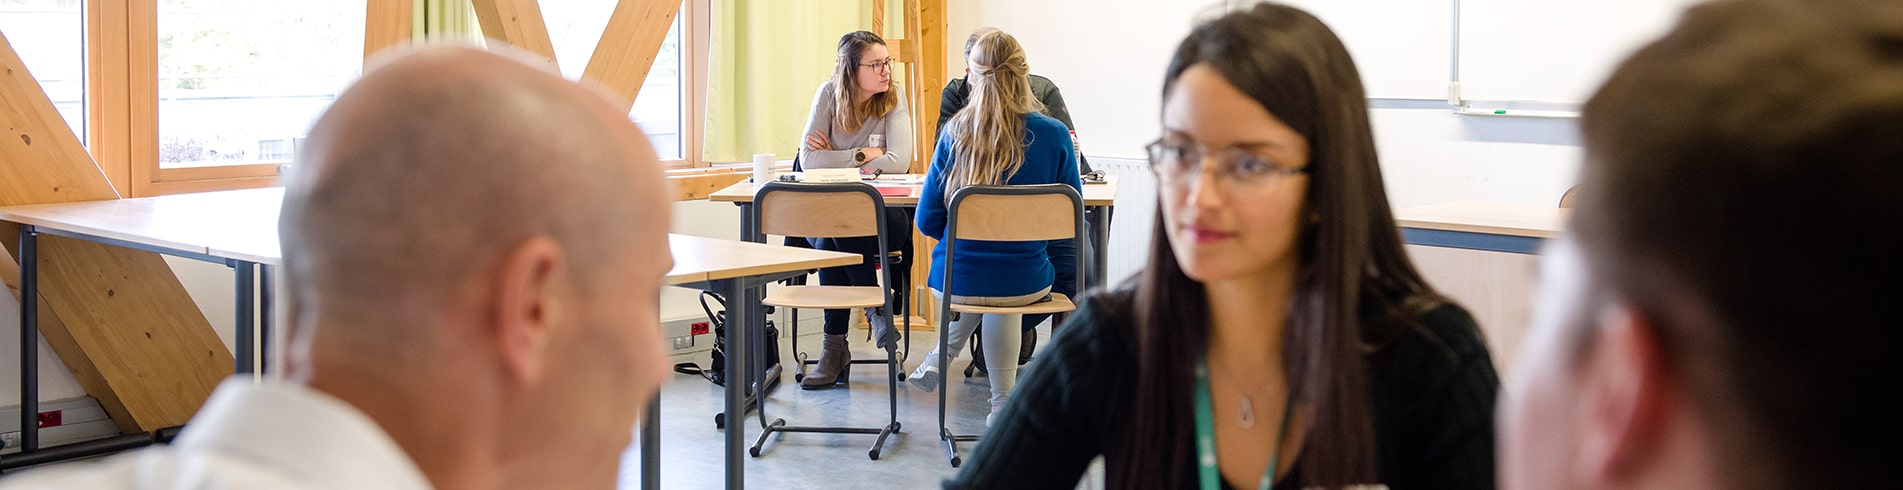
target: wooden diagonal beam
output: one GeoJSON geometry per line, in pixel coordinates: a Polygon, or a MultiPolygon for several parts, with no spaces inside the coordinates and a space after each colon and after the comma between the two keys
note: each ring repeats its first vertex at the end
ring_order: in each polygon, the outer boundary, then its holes
{"type": "Polygon", "coordinates": [[[0,64],[6,69],[0,80],[0,122],[8,133],[0,138],[0,206],[119,198],[118,194],[56,109],[4,36],[0,34],[0,64]]]}
{"type": "MultiPolygon", "coordinates": [[[[97,399],[122,431],[146,431],[181,425],[194,414],[218,382],[232,371],[232,357],[163,259],[156,254],[56,237],[42,236],[38,264],[41,271],[40,298],[20,298],[42,304],[41,330],[52,347],[90,395],[97,399]]],[[[0,205],[11,205],[113,199],[120,197],[61,117],[6,38],[0,33],[0,124],[7,132],[0,136],[0,205]]],[[[17,292],[17,255],[9,255],[0,266],[9,288],[17,292]]],[[[17,226],[0,226],[0,242],[15,254],[17,226]]]]}
{"type": "Polygon", "coordinates": [[[367,0],[365,23],[364,55],[368,60],[375,54],[395,46],[407,46],[412,38],[413,19],[416,0],[367,0]]]}
{"type": "Polygon", "coordinates": [[[615,9],[583,73],[583,81],[600,85],[621,97],[621,110],[629,111],[681,7],[681,0],[619,0],[615,9]]]}
{"type": "Polygon", "coordinates": [[[536,0],[471,0],[484,35],[546,58],[551,65],[556,64],[556,57],[546,25],[536,0]]]}

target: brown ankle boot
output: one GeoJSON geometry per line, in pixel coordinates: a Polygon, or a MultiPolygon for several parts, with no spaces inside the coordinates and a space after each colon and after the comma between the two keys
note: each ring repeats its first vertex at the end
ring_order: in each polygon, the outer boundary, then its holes
{"type": "Polygon", "coordinates": [[[849,381],[851,355],[847,347],[847,340],[844,334],[837,335],[827,334],[824,339],[821,356],[814,370],[806,374],[801,383],[802,389],[816,389],[829,387],[835,384],[849,381]]]}

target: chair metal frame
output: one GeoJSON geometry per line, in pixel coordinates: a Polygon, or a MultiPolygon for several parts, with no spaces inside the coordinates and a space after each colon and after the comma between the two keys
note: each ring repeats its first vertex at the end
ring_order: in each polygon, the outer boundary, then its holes
{"type": "MultiPolygon", "coordinates": [[[[942,242],[945,247],[943,282],[944,298],[938,302],[940,325],[948,325],[960,314],[952,310],[953,273],[960,210],[965,201],[976,196],[1001,196],[1016,197],[1039,196],[1056,194],[1066,196],[1071,202],[1073,231],[1069,239],[1082,240],[1084,236],[1084,202],[1078,190],[1063,184],[1000,186],[973,186],[962,188],[952,194],[947,207],[947,231],[942,242]]],[[[940,384],[938,388],[938,432],[949,456],[951,467],[959,467],[962,460],[956,443],[977,441],[980,435],[962,435],[953,433],[947,426],[947,388],[949,377],[943,374],[948,372],[948,335],[940,334],[939,339],[939,351],[938,364],[940,384]]],[[[1084,273],[1075,274],[1079,296],[1084,292],[1084,273]]],[[[1077,270],[1082,271],[1084,266],[1083,253],[1075,257],[1077,270]]]]}
{"type": "MultiPolygon", "coordinates": [[[[885,443],[890,435],[899,432],[901,425],[897,418],[898,379],[903,369],[897,357],[897,345],[885,347],[887,360],[881,362],[888,365],[889,374],[886,378],[888,386],[889,420],[884,426],[875,427],[809,426],[791,426],[781,417],[767,423],[766,407],[763,402],[758,410],[763,429],[756,442],[749,450],[750,456],[759,457],[766,442],[774,433],[817,433],[878,435],[868,454],[870,459],[877,460],[885,443]]],[[[763,220],[771,203],[770,194],[783,192],[800,193],[844,193],[863,194],[869,198],[873,207],[879,250],[883,251],[886,247],[884,210],[885,206],[883,198],[875,188],[863,183],[803,183],[769,182],[757,190],[751,216],[747,216],[754,230],[766,230],[763,220]]],[[[880,287],[885,306],[870,309],[872,314],[884,316],[889,323],[894,309],[894,297],[889,285],[892,278],[889,254],[879,253],[880,268],[889,286],[880,287]]],[[[910,334],[908,321],[905,336],[908,342],[910,334]]]]}

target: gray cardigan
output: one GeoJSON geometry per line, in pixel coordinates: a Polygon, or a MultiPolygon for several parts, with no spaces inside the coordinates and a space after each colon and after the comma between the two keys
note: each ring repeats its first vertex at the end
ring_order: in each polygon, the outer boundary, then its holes
{"type": "Polygon", "coordinates": [[[884,118],[874,117],[864,122],[858,132],[847,132],[833,124],[836,111],[832,82],[828,81],[819,87],[809,116],[809,120],[799,139],[802,168],[854,168],[853,156],[857,147],[882,146],[887,154],[867,162],[864,168],[880,170],[887,173],[902,173],[909,170],[914,146],[914,138],[908,102],[903,93],[895,90],[891,93],[897,96],[897,105],[884,118]],[[825,131],[832,150],[806,150],[805,137],[819,130],[825,131]],[[884,139],[881,145],[871,145],[874,134],[884,139]]]}

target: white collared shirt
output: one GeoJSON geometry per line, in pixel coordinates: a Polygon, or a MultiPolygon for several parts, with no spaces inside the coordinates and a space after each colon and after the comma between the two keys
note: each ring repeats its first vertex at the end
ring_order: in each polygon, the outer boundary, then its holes
{"type": "Polygon", "coordinates": [[[0,489],[84,488],[191,489],[427,489],[431,486],[416,465],[376,423],[348,403],[302,385],[236,378],[223,382],[173,444],[123,454],[95,463],[72,463],[10,476],[0,481],[0,489]]]}

